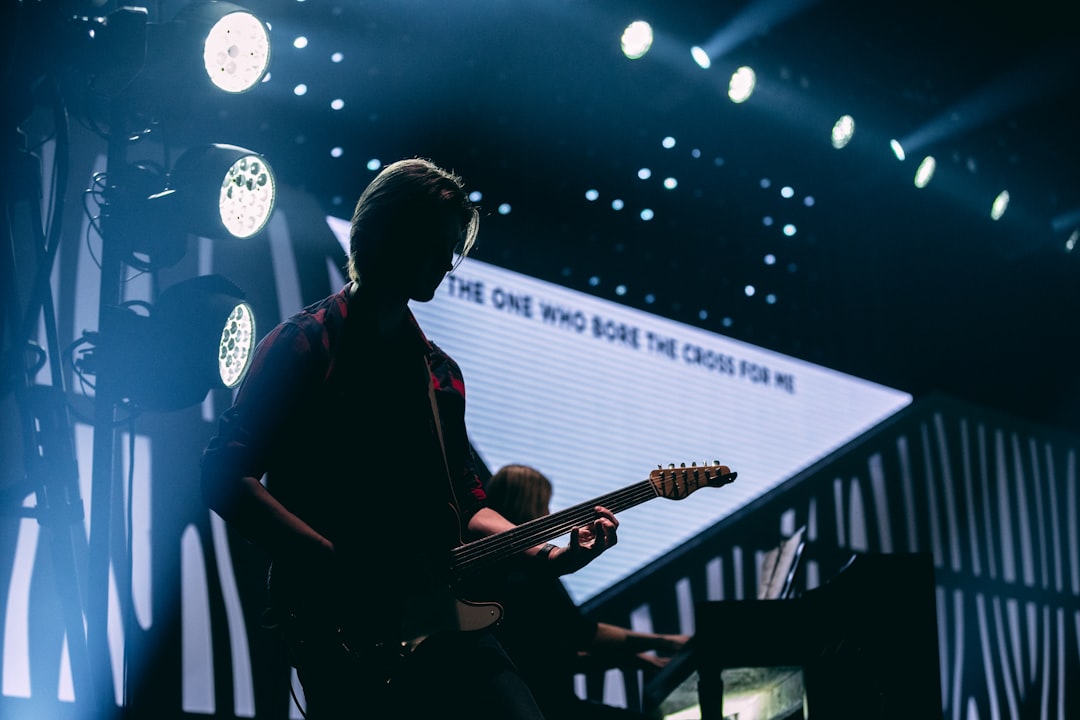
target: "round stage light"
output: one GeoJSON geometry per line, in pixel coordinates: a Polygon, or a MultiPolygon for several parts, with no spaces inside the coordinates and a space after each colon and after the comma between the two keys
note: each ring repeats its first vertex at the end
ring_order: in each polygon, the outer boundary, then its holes
{"type": "Polygon", "coordinates": [[[112,368],[120,395],[141,411],[170,412],[201,403],[210,390],[237,387],[248,371],[256,343],[256,324],[253,310],[241,289],[221,275],[204,275],[182,281],[167,288],[153,304],[143,303],[147,314],[140,314],[134,302],[118,308],[113,332],[103,338],[100,346],[102,361],[112,368]]]}
{"type": "Polygon", "coordinates": [[[269,66],[270,52],[270,38],[265,24],[249,12],[238,10],[226,14],[213,24],[206,36],[203,49],[204,68],[214,85],[227,92],[240,93],[250,90],[262,80],[269,66]]]}
{"type": "Polygon", "coordinates": [[[255,345],[256,338],[254,312],[247,302],[239,302],[229,315],[221,334],[218,367],[221,380],[225,387],[230,388],[236,387],[246,374],[255,345]]]}
{"type": "Polygon", "coordinates": [[[238,238],[248,238],[260,232],[265,226],[273,210],[276,192],[274,174],[266,161],[258,155],[250,154],[239,158],[230,165],[221,183],[219,197],[220,220],[230,234],[238,238]]]}

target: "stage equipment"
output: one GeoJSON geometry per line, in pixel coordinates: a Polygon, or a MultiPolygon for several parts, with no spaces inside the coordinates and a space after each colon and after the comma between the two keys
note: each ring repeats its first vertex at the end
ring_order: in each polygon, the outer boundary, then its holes
{"type": "Polygon", "coordinates": [[[124,286],[141,271],[152,273],[182,258],[191,234],[216,239],[252,237],[263,229],[274,207],[273,173],[260,155],[232,145],[205,144],[190,108],[205,109],[209,94],[236,97],[258,86],[267,75],[270,56],[269,27],[239,6],[215,0],[199,0],[160,23],[145,7],[119,7],[102,18],[71,14],[69,3],[15,2],[5,16],[8,39],[3,87],[9,101],[0,114],[0,159],[10,171],[0,183],[2,220],[12,245],[0,267],[6,309],[0,328],[11,337],[3,352],[3,387],[14,389],[21,414],[27,481],[38,497],[33,512],[44,524],[69,531],[56,535],[52,557],[60,587],[77,716],[110,720],[132,705],[125,677],[119,698],[113,683],[130,667],[140,666],[135,639],[125,635],[119,661],[109,634],[111,585],[120,590],[119,613],[132,614],[130,537],[115,515],[125,501],[121,464],[116,458],[119,426],[143,410],[168,411],[198,403],[212,387],[233,387],[243,378],[255,339],[254,317],[240,290],[220,276],[203,276],[174,285],[149,302],[130,302],[124,286]],[[92,484],[88,509],[80,498],[73,438],[50,282],[60,240],[69,155],[69,115],[104,140],[105,169],[95,175],[86,197],[97,199],[100,214],[87,219],[102,241],[92,252],[100,270],[97,328],[84,333],[83,341],[90,349],[75,367],[75,373],[94,374],[92,484]],[[44,146],[50,137],[28,139],[24,126],[39,101],[53,107],[55,147],[52,209],[43,207],[42,162],[27,149],[44,146]],[[179,135],[186,151],[173,163],[170,155],[179,135]],[[36,382],[48,359],[52,385],[36,382]],[[37,344],[39,321],[44,321],[46,347],[37,344]],[[15,287],[25,278],[31,285],[28,299],[15,287]],[[16,264],[28,256],[34,261],[32,274],[16,264]],[[146,152],[161,149],[162,160],[149,160],[146,152]],[[87,509],[90,516],[88,539],[82,525],[87,509]]]}
{"type": "Polygon", "coordinates": [[[269,66],[270,56],[270,40],[268,28],[256,16],[239,6],[217,0],[191,3],[183,8],[172,21],[163,26],[163,44],[167,50],[174,50],[176,54],[167,53],[165,57],[181,58],[188,63],[188,69],[194,70],[198,65],[215,87],[227,92],[238,93],[249,91],[264,79],[269,66]]]}
{"type": "MultiPolygon", "coordinates": [[[[111,717],[115,712],[107,679],[112,675],[108,631],[110,570],[120,565],[114,562],[112,515],[122,491],[116,452],[118,423],[130,418],[132,409],[164,410],[186,406],[205,396],[213,370],[197,369],[197,380],[187,378],[180,342],[165,329],[174,322],[164,293],[146,313],[148,320],[132,319],[137,306],[124,303],[132,268],[153,272],[184,257],[188,236],[250,237],[263,228],[273,208],[273,177],[265,162],[254,153],[227,146],[202,147],[202,134],[215,128],[199,126],[190,109],[212,102],[211,95],[239,96],[261,84],[270,65],[269,27],[239,6],[215,0],[200,0],[184,7],[170,19],[154,23],[144,8],[121,7],[103,18],[63,18],[56,24],[81,37],[78,43],[53,42],[54,66],[69,67],[74,80],[84,79],[78,115],[107,141],[106,168],[94,180],[103,210],[96,226],[101,238],[97,344],[105,357],[95,359],[91,516],[85,603],[87,650],[104,665],[95,675],[97,717],[111,717]],[[168,151],[179,136],[189,151],[172,164],[168,151]],[[163,159],[148,162],[145,152],[160,137],[163,159]],[[167,354],[150,356],[135,346],[154,347],[164,343],[167,354]],[[125,364],[141,368],[127,377],[125,364]]],[[[222,339],[223,308],[212,312],[213,322],[183,330],[204,339],[211,364],[222,339]]],[[[237,381],[247,360],[226,353],[230,361],[230,382],[237,381]]],[[[131,612],[130,598],[121,600],[121,613],[131,612]]]]}
{"type": "Polygon", "coordinates": [[[60,58],[91,78],[91,89],[97,94],[114,98],[124,94],[137,104],[144,105],[153,99],[162,100],[179,85],[190,85],[190,80],[202,78],[202,85],[230,93],[242,93],[251,90],[265,78],[269,67],[271,43],[267,26],[254,15],[240,6],[218,0],[205,0],[187,4],[167,23],[149,23],[145,7],[122,7],[103,17],[74,16],[57,23],[55,19],[43,29],[56,39],[60,58]]]}
{"type": "Polygon", "coordinates": [[[105,178],[104,200],[112,236],[109,240],[118,243],[127,264],[146,270],[173,265],[186,254],[188,234],[223,240],[251,238],[263,230],[272,214],[276,197],[276,185],[272,167],[261,155],[245,148],[224,144],[209,144],[188,149],[178,160],[166,178],[145,165],[130,165],[124,170],[124,183],[114,184],[105,178]]]}
{"type": "Polygon", "coordinates": [[[220,275],[206,275],[183,281],[166,289],[155,304],[132,302],[106,308],[113,334],[88,333],[85,340],[92,350],[84,354],[79,364],[86,373],[105,370],[116,380],[115,391],[121,404],[132,411],[174,411],[200,403],[211,389],[236,387],[245,375],[255,343],[256,333],[254,314],[241,289],[220,275]]]}

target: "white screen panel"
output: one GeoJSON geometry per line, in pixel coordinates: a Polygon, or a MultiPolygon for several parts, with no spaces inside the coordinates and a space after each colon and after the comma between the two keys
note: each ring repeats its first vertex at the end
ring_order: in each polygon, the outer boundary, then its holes
{"type": "Polygon", "coordinates": [[[618,545],[565,581],[576,601],[584,601],[686,541],[911,402],[909,394],[471,259],[443,282],[433,302],[412,304],[413,310],[429,338],[447,350],[462,366],[467,387],[467,419],[473,445],[492,471],[511,461],[535,466],[551,478],[555,488],[551,509],[556,511],[645,479],[658,465],[721,462],[739,473],[735,483],[718,489],[705,488],[678,502],[660,498],[622,512],[618,545]]]}

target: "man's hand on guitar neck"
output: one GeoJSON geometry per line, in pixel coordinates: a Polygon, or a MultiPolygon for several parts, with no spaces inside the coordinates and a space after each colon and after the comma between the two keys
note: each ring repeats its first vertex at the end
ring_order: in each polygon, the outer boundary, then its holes
{"type": "Polygon", "coordinates": [[[529,550],[528,554],[546,554],[551,570],[559,576],[573,573],[589,564],[595,558],[617,543],[617,530],[619,522],[612,512],[601,506],[596,507],[597,518],[589,523],[571,530],[569,546],[563,547],[552,547],[542,546],[529,550]]]}
{"type": "MultiPolygon", "coordinates": [[[[565,548],[544,544],[516,550],[532,557],[541,556],[537,561],[546,563],[551,572],[559,576],[572,573],[587,565],[598,556],[617,543],[617,530],[619,523],[614,513],[606,507],[595,506],[596,518],[570,530],[570,542],[565,548]]],[[[513,523],[490,507],[485,507],[473,514],[468,523],[468,530],[471,536],[481,538],[501,534],[516,527],[513,523]]]]}

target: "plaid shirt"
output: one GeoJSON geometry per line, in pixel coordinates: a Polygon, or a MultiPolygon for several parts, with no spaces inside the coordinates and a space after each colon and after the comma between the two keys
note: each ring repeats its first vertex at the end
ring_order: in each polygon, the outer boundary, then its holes
{"type": "MultiPolygon", "coordinates": [[[[233,405],[220,418],[217,435],[210,441],[202,460],[204,485],[219,486],[227,498],[229,485],[241,477],[264,477],[267,488],[284,506],[333,542],[343,563],[355,565],[356,578],[391,577],[418,554],[441,563],[445,550],[461,541],[461,529],[486,500],[465,431],[465,384],[457,363],[427,338],[409,312],[412,331],[392,342],[375,334],[374,325],[343,290],[303,309],[270,331],[260,343],[233,405]],[[451,492],[435,426],[425,374],[433,381],[447,458],[454,482],[451,492]]],[[[275,574],[282,563],[275,559],[275,574]]]]}

